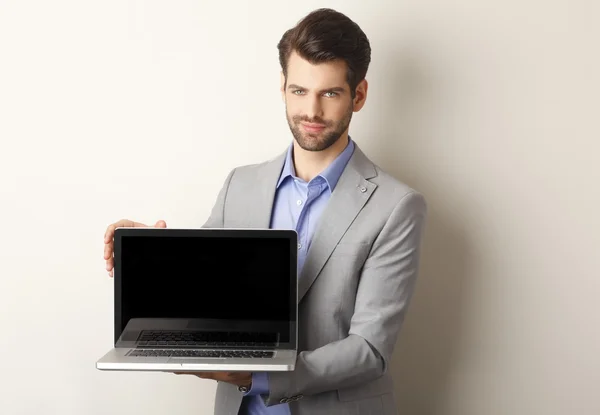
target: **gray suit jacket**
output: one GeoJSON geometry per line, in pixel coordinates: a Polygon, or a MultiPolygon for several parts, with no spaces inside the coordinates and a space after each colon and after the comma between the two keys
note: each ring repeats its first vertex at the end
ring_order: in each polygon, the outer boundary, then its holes
{"type": "MultiPolygon", "coordinates": [[[[397,414],[389,363],[414,288],[418,270],[421,237],[426,214],[426,203],[422,195],[384,172],[367,158],[357,145],[354,153],[338,182],[317,227],[299,280],[298,293],[299,305],[298,328],[299,353],[295,372],[269,372],[270,394],[262,397],[267,406],[288,402],[293,415],[397,414]]],[[[268,228],[277,182],[285,160],[285,152],[275,159],[259,164],[238,167],[230,172],[218,196],[209,218],[203,227],[248,228],[268,228]]],[[[237,415],[243,396],[232,384],[220,382],[217,387],[214,415],[237,415]]]]}

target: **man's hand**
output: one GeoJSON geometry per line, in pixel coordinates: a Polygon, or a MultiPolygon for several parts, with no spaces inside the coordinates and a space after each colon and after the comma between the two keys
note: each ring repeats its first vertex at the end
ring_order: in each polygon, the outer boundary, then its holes
{"type": "MultiPolygon", "coordinates": [[[[114,235],[116,227],[150,227],[150,226],[140,223],[125,219],[123,219],[108,226],[104,236],[104,258],[106,262],[106,269],[110,278],[114,276],[113,266],[114,267],[113,253],[114,247],[114,235]]],[[[166,228],[167,226],[165,221],[159,219],[153,227],[158,228],[166,228]]]]}
{"type": "Polygon", "coordinates": [[[182,374],[193,375],[203,379],[210,379],[222,382],[226,382],[238,386],[244,386],[250,388],[252,383],[252,376],[251,372],[172,372],[179,375],[182,374]]]}

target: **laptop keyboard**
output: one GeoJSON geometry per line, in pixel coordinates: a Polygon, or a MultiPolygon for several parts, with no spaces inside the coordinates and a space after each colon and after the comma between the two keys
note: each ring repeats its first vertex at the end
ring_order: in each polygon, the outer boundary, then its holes
{"type": "Polygon", "coordinates": [[[242,347],[271,347],[276,344],[277,338],[275,334],[267,333],[216,332],[180,331],[142,331],[138,341],[138,346],[145,347],[158,348],[169,347],[167,348],[192,347],[225,347],[229,346],[242,347]]]}
{"type": "Polygon", "coordinates": [[[138,341],[137,348],[128,352],[126,356],[149,357],[187,357],[210,358],[274,358],[274,351],[252,350],[209,350],[215,347],[233,347],[237,348],[250,347],[254,348],[265,347],[272,347],[276,342],[276,337],[270,334],[254,333],[226,332],[171,331],[148,331],[142,331],[138,341]]]}
{"type": "Polygon", "coordinates": [[[189,350],[167,349],[135,349],[126,354],[127,356],[150,357],[189,357],[212,358],[274,358],[274,352],[268,351],[250,351],[228,350],[224,351],[218,350],[189,350]]]}

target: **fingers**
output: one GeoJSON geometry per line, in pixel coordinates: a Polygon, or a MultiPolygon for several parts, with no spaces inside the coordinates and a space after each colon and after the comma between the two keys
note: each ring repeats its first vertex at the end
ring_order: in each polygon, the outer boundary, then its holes
{"type": "Polygon", "coordinates": [[[109,243],[113,239],[115,230],[117,227],[122,227],[126,226],[127,227],[131,226],[132,221],[125,220],[121,220],[119,221],[109,225],[106,230],[104,237],[104,241],[105,243],[109,243]]]}
{"type": "Polygon", "coordinates": [[[110,273],[111,273],[114,267],[114,261],[112,257],[112,255],[110,258],[106,259],[106,271],[110,273]]]}
{"type": "MultiPolygon", "coordinates": [[[[114,234],[116,229],[122,227],[149,227],[148,225],[130,220],[126,219],[122,219],[109,225],[106,230],[104,236],[104,247],[103,258],[106,262],[106,270],[108,273],[109,277],[114,277],[114,269],[113,271],[114,263],[113,257],[114,247],[114,234]]],[[[166,228],[167,224],[164,220],[160,220],[153,226],[159,228],[166,228]]]]}
{"type": "Polygon", "coordinates": [[[145,226],[145,225],[126,219],[123,219],[108,226],[105,232],[104,237],[104,242],[105,244],[104,249],[103,258],[106,262],[106,269],[110,278],[114,277],[114,273],[113,269],[114,263],[113,259],[114,243],[114,233],[117,227],[122,227],[145,226]]]}
{"type": "Polygon", "coordinates": [[[104,259],[107,260],[111,259],[114,247],[114,241],[112,240],[109,241],[111,242],[105,243],[104,250],[104,259]]]}
{"type": "MultiPolygon", "coordinates": [[[[148,225],[130,220],[126,219],[122,219],[108,226],[104,236],[104,242],[109,243],[113,239],[116,228],[123,227],[149,227],[148,225]]],[[[161,220],[156,223],[155,227],[166,227],[166,222],[163,220],[161,220]]]]}

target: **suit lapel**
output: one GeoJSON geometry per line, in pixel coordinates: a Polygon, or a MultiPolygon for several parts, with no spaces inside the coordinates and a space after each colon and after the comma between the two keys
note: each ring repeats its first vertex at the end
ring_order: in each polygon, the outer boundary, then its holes
{"type": "MultiPolygon", "coordinates": [[[[318,276],[330,255],[349,227],[371,196],[377,185],[367,180],[377,175],[374,165],[364,154],[355,142],[354,152],[342,174],[323,212],[316,229],[298,283],[298,302],[301,301],[318,276]]],[[[256,183],[258,196],[253,204],[249,204],[245,222],[249,227],[258,228],[269,228],[277,185],[287,152],[264,164],[256,183]]]]}
{"type": "Polygon", "coordinates": [[[255,198],[255,203],[246,206],[247,212],[247,222],[249,227],[258,228],[269,228],[270,226],[272,212],[277,183],[279,179],[281,171],[285,162],[286,152],[264,164],[255,183],[258,197],[255,198]]]}
{"type": "Polygon", "coordinates": [[[370,197],[378,185],[366,180],[377,175],[375,168],[355,143],[356,147],[353,154],[342,174],[319,221],[308,252],[306,260],[299,279],[298,292],[298,302],[301,301],[318,276],[333,250],[370,197]]]}

